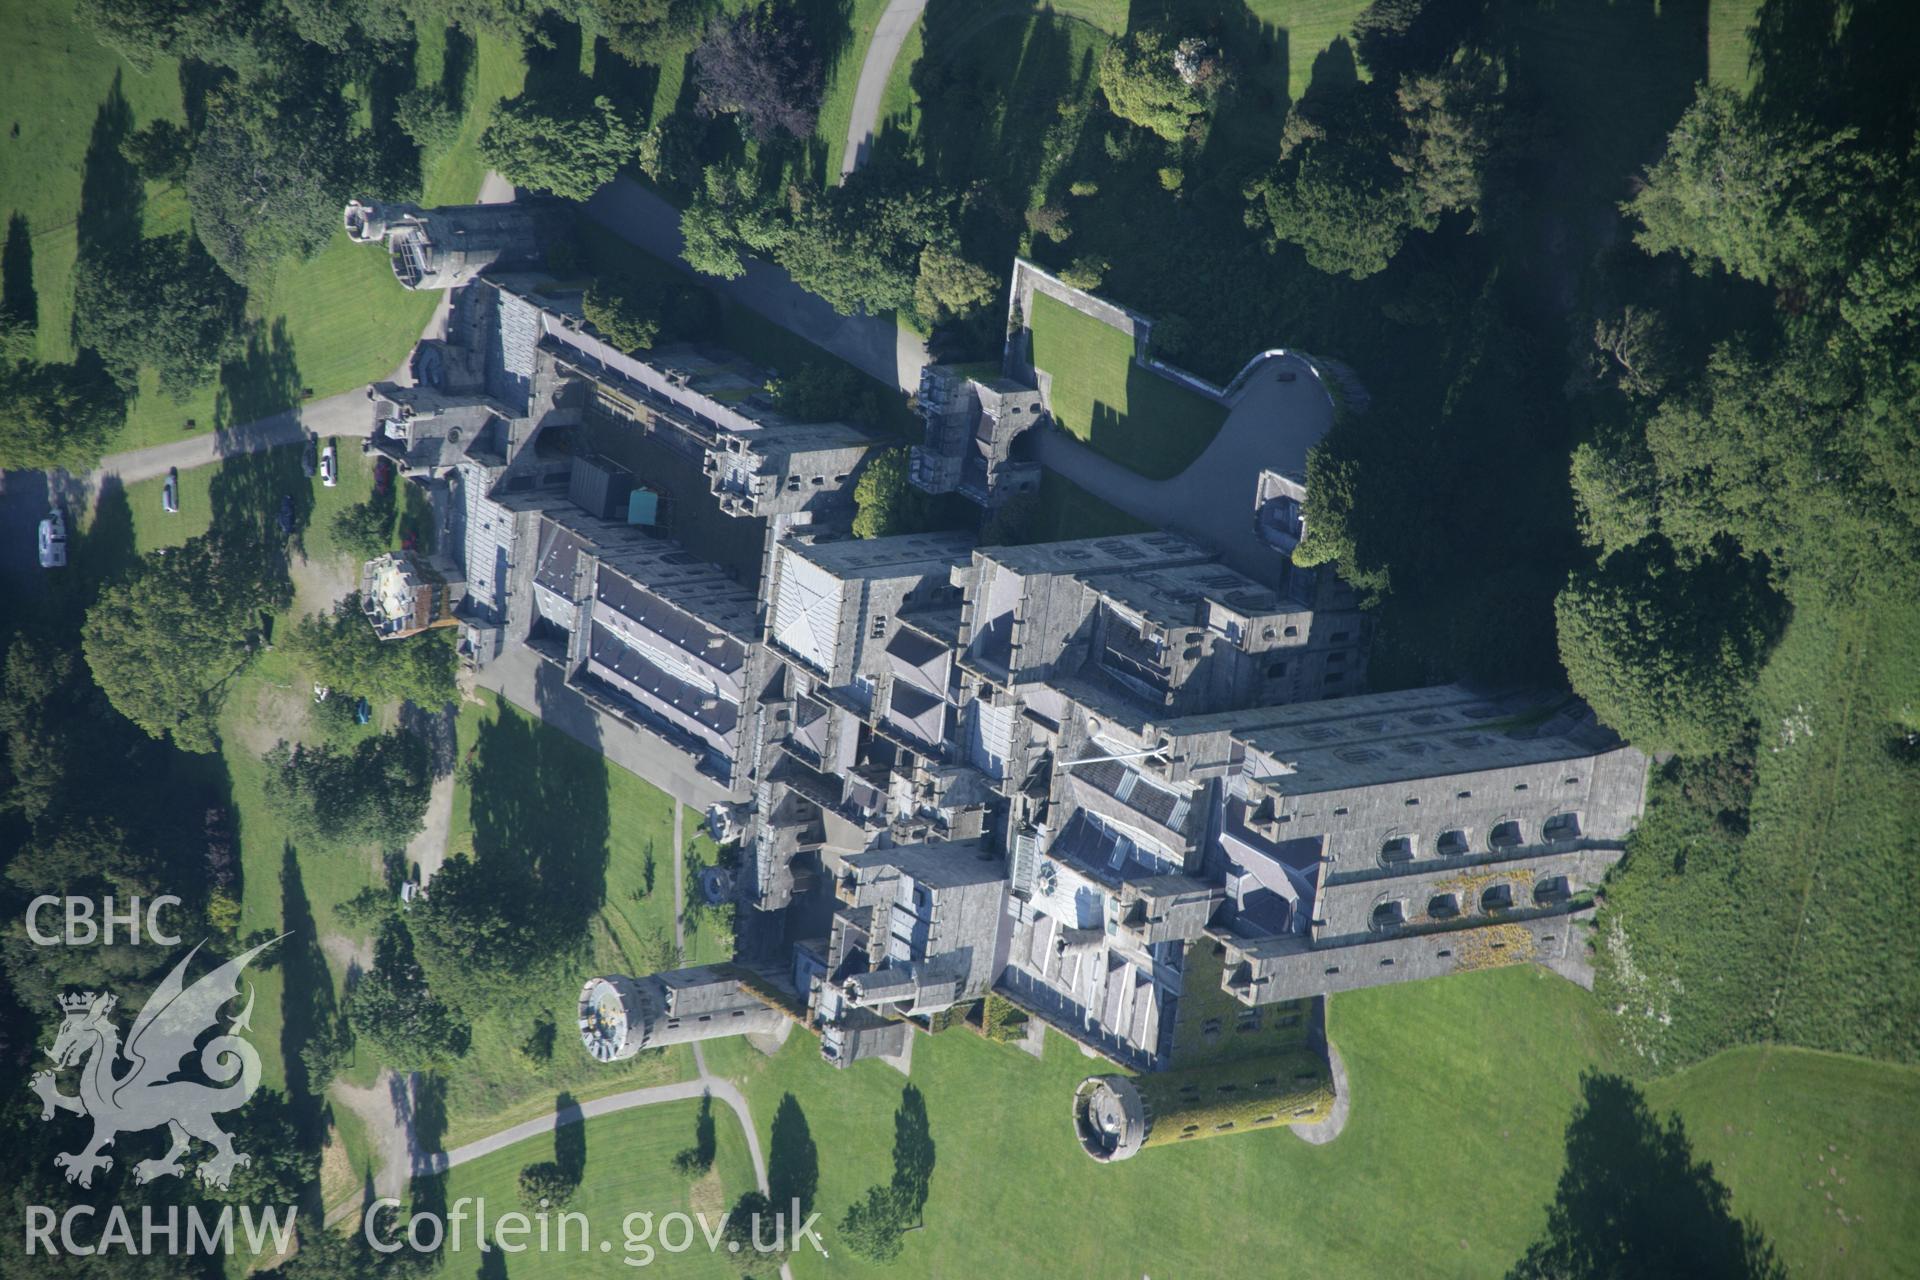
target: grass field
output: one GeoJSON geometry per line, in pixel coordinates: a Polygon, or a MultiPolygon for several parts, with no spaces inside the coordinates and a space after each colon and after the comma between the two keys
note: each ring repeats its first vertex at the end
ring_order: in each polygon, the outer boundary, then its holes
{"type": "Polygon", "coordinates": [[[1161,480],[1179,474],[1205,450],[1226,418],[1224,408],[1140,367],[1133,359],[1133,338],[1045,294],[1035,294],[1030,322],[1033,365],[1051,377],[1050,400],[1055,419],[1077,438],[1148,477],[1161,480]]]}
{"type": "MultiPolygon", "coordinates": [[[[567,1250],[530,1248],[502,1263],[499,1251],[486,1258],[477,1251],[470,1223],[458,1249],[445,1251],[437,1275],[462,1277],[510,1274],[516,1280],[582,1275],[662,1275],[693,1278],[738,1276],[726,1253],[711,1254],[696,1225],[693,1248],[680,1254],[662,1250],[658,1235],[643,1236],[652,1254],[627,1245],[629,1214],[649,1214],[652,1230],[668,1214],[700,1212],[716,1227],[733,1201],[754,1185],[751,1163],[739,1124],[728,1107],[713,1106],[715,1157],[710,1173],[693,1181],[671,1167],[674,1154],[694,1144],[699,1102],[668,1103],[590,1119],[517,1144],[450,1171],[444,1179],[444,1202],[484,1197],[489,1218],[520,1209],[517,1179],[526,1164],[558,1159],[563,1165],[583,1158],[580,1187],[566,1208],[587,1217],[590,1249],[581,1254],[579,1227],[568,1227],[567,1250]]],[[[681,1239],[675,1226],[665,1239],[677,1246],[681,1239]]],[[[641,1222],[632,1220],[632,1233],[642,1235],[641,1222]]]]}
{"type": "MultiPolygon", "coordinates": [[[[924,1092],[936,1157],[925,1231],[910,1233],[892,1275],[1026,1275],[1036,1248],[1073,1261],[1078,1275],[1272,1274],[1280,1257],[1287,1273],[1359,1278],[1398,1275],[1483,1277],[1503,1273],[1541,1230],[1565,1159],[1562,1134],[1587,1069],[1605,1070],[1615,1061],[1603,1010],[1590,996],[1555,976],[1524,966],[1349,994],[1333,1002],[1331,1032],[1346,1061],[1355,1106],[1346,1132],[1320,1149],[1281,1131],[1152,1150],[1127,1163],[1102,1168],[1082,1155],[1069,1129],[1067,1100],[1078,1079],[1102,1069],[1050,1032],[1042,1062],[958,1028],[916,1042],[911,1083],[924,1092]]],[[[1903,1189],[1911,1185],[1913,1124],[1920,1085],[1913,1072],[1811,1054],[1775,1053],[1766,1062],[1736,1054],[1650,1091],[1654,1109],[1679,1108],[1698,1159],[1727,1164],[1737,1211],[1755,1215],[1795,1274],[1819,1274],[1844,1241],[1849,1275],[1906,1275],[1916,1232],[1903,1189]],[[1808,1224],[1820,1214],[1778,1154],[1822,1131],[1863,1191],[1847,1210],[1868,1224],[1841,1239],[1808,1224]],[[1845,1100],[1858,1093],[1868,1108],[1852,1112],[1845,1100]]],[[[710,1065],[741,1080],[764,1133],[776,1100],[793,1093],[819,1150],[820,1207],[830,1228],[863,1188],[889,1176],[893,1112],[908,1081],[878,1062],[837,1071],[822,1064],[812,1038],[797,1036],[772,1060],[735,1041],[709,1049],[710,1065]]],[[[880,1273],[847,1257],[828,1233],[832,1261],[796,1260],[797,1276],[880,1273]]]]}
{"type": "MultiPolygon", "coordinates": [[[[71,0],[0,0],[17,49],[0,84],[0,116],[18,136],[0,135],[0,211],[25,217],[32,241],[40,356],[53,360],[71,359],[72,278],[84,159],[115,92],[123,99],[134,129],[156,119],[183,120],[179,67],[165,58],[143,75],[101,45],[74,18],[71,0]]],[[[149,374],[109,452],[149,445],[268,414],[296,403],[304,389],[323,397],[388,375],[404,360],[438,301],[436,295],[407,293],[395,284],[382,254],[350,245],[341,231],[310,261],[286,263],[249,293],[250,349],[226,367],[220,379],[179,402],[159,393],[149,374]]],[[[494,100],[517,92],[523,69],[518,51],[490,37],[480,38],[468,98],[468,114],[458,141],[426,173],[426,203],[470,202],[485,172],[474,147],[494,100]]],[[[183,189],[148,184],[143,229],[150,236],[188,229],[191,212],[183,189]]],[[[415,62],[418,79],[438,79],[442,58],[437,33],[424,40],[415,62]]]]}
{"type": "Polygon", "coordinates": [[[1760,0],[1709,0],[1708,17],[1708,78],[1713,84],[1740,90],[1750,89],[1753,80],[1750,69],[1748,31],[1760,8],[1760,0]]]}
{"type": "MultiPolygon", "coordinates": [[[[696,909],[687,913],[684,963],[690,965],[714,963],[732,959],[734,941],[730,918],[704,910],[696,909]]],[[[683,826],[686,838],[683,854],[686,871],[685,894],[689,905],[701,901],[698,877],[701,869],[719,863],[721,850],[701,825],[701,815],[693,809],[683,807],[683,826]]]]}
{"type": "Polygon", "coordinates": [[[1706,1156],[1732,1193],[1733,1211],[1762,1223],[1799,1278],[1920,1275],[1914,1244],[1920,1240],[1920,1204],[1910,1192],[1920,1179],[1920,1070],[1783,1047],[1755,1047],[1731,1051],[1647,1088],[1650,1102],[1683,1115],[1698,1155],[1706,1156]]]}

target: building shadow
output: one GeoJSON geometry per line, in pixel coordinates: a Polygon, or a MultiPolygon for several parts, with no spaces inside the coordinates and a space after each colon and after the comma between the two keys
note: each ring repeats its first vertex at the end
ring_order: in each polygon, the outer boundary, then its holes
{"type": "Polygon", "coordinates": [[[1729,1189],[1715,1178],[1711,1164],[1696,1161],[1679,1116],[1656,1117],[1635,1085],[1613,1074],[1587,1073],[1581,1081],[1581,1097],[1566,1131],[1566,1164],[1548,1212],[1547,1230],[1508,1274],[1509,1280],[1549,1280],[1571,1276],[1685,1276],[1700,1280],[1783,1280],[1788,1273],[1759,1229],[1733,1216],[1729,1189]]]}

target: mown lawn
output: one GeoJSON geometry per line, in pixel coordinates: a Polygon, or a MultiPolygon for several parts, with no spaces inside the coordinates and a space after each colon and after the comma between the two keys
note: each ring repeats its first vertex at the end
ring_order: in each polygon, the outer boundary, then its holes
{"type": "MultiPolygon", "coordinates": [[[[83,170],[90,147],[156,119],[183,120],[179,67],[163,57],[143,74],[101,45],[74,16],[71,0],[0,0],[14,43],[0,97],[0,212],[25,218],[31,238],[42,359],[72,359],[72,276],[77,253],[75,222],[81,210],[83,170]]],[[[407,293],[393,280],[382,253],[352,245],[341,230],[311,261],[283,263],[269,280],[254,283],[248,301],[249,349],[227,365],[220,378],[179,402],[160,393],[149,374],[109,452],[137,448],[260,417],[296,404],[306,390],[321,398],[389,375],[405,359],[438,300],[437,295],[407,293]]],[[[425,203],[461,203],[473,200],[485,171],[475,147],[494,101],[518,91],[524,69],[518,50],[490,37],[480,38],[468,91],[466,121],[456,144],[430,166],[425,181],[425,203]]],[[[148,237],[188,229],[191,213],[184,189],[148,183],[143,230],[148,237]]],[[[441,32],[424,21],[415,77],[438,80],[442,63],[441,32]]]]}
{"type": "Polygon", "coordinates": [[[692,808],[683,806],[685,889],[686,902],[693,908],[685,913],[685,954],[682,961],[687,965],[708,964],[729,960],[733,957],[734,936],[730,917],[692,904],[704,903],[699,883],[700,870],[721,862],[721,850],[702,825],[702,815],[692,808]]]}
{"type": "Polygon", "coordinates": [[[1078,439],[1149,478],[1162,479],[1179,474],[1205,450],[1226,418],[1224,408],[1140,367],[1133,359],[1133,338],[1049,296],[1036,293],[1030,320],[1033,365],[1051,378],[1050,399],[1055,419],[1078,439]]]}
{"type": "MultiPolygon", "coordinates": [[[[521,1208],[518,1189],[519,1171],[528,1164],[556,1160],[564,1166],[577,1162],[583,1179],[565,1211],[586,1216],[589,1250],[580,1252],[580,1227],[567,1227],[565,1248],[539,1249],[537,1231],[523,1239],[531,1246],[502,1263],[500,1251],[484,1257],[478,1252],[470,1216],[458,1250],[447,1249],[436,1274],[452,1277],[509,1273],[517,1280],[580,1275],[666,1275],[676,1277],[737,1277],[726,1251],[710,1252],[697,1224],[693,1230],[693,1248],[675,1254],[660,1248],[659,1221],[671,1213],[701,1213],[715,1230],[733,1201],[754,1186],[752,1167],[738,1121],[725,1105],[712,1105],[716,1156],[710,1173],[694,1180],[672,1168],[674,1154],[694,1145],[700,1102],[665,1103],[587,1120],[516,1144],[450,1171],[443,1180],[445,1204],[484,1197],[489,1220],[521,1208]]],[[[677,1223],[665,1238],[677,1247],[682,1241],[677,1223]]],[[[552,1241],[561,1240],[559,1221],[554,1219],[552,1241]]]]}
{"type": "Polygon", "coordinates": [[[1920,1070],[1844,1056],[1768,1045],[1732,1050],[1648,1088],[1650,1102],[1683,1115],[1694,1147],[1731,1191],[1733,1212],[1761,1223],[1798,1278],[1920,1275],[1920,1202],[1912,1195],[1920,1174],[1920,1070]]]}
{"type": "Polygon", "coordinates": [[[1708,17],[1708,78],[1714,84],[1742,91],[1750,88],[1753,82],[1749,63],[1750,47],[1748,32],[1759,12],[1760,0],[1709,0],[1708,17]]]}
{"type": "MultiPolygon", "coordinates": [[[[1088,1275],[1306,1274],[1367,1279],[1387,1275],[1486,1277],[1503,1273],[1541,1231],[1565,1161],[1564,1128],[1580,1095],[1582,1073],[1616,1064],[1604,1013],[1593,997],[1555,976],[1527,965],[1345,995],[1333,1002],[1331,1032],[1347,1064],[1354,1106],[1347,1130],[1330,1146],[1314,1148],[1281,1131],[1153,1149],[1124,1164],[1102,1167],[1084,1157],[1070,1131],[1068,1099],[1078,1080],[1103,1068],[1051,1033],[1042,1062],[959,1029],[916,1040],[911,1085],[924,1093],[936,1155],[925,1230],[909,1233],[893,1275],[1026,1275],[1037,1247],[1088,1275]]],[[[1824,1129],[1858,1194],[1845,1208],[1881,1229],[1847,1236],[1849,1275],[1905,1275],[1916,1233],[1903,1188],[1911,1186],[1920,1080],[1910,1071],[1815,1055],[1776,1052],[1763,1067],[1739,1054],[1649,1090],[1655,1112],[1678,1107],[1698,1158],[1725,1167],[1738,1212],[1752,1214],[1796,1274],[1820,1274],[1837,1241],[1806,1226],[1818,1213],[1777,1158],[1824,1129]],[[1865,1106],[1844,1116],[1856,1094],[1865,1106]]],[[[835,1229],[848,1203],[891,1173],[892,1115],[909,1080],[873,1061],[840,1072],[821,1063],[814,1039],[796,1034],[772,1060],[736,1040],[708,1049],[709,1065],[743,1082],[774,1168],[787,1157],[768,1129],[775,1105],[791,1092],[817,1148],[822,1221],[835,1229]]],[[[880,1273],[847,1255],[828,1231],[829,1262],[797,1260],[797,1276],[880,1273]]]]}
{"type": "MultiPolygon", "coordinates": [[[[1075,1275],[1303,1274],[1368,1277],[1406,1272],[1481,1277],[1504,1270],[1538,1230],[1562,1159],[1561,1131],[1577,1095],[1580,1071],[1605,1054],[1604,1027],[1586,993],[1553,976],[1527,968],[1467,975],[1447,983],[1376,989],[1337,1001],[1332,1032],[1347,1062],[1356,1108],[1340,1140],[1318,1149],[1279,1131],[1153,1150],[1123,1164],[1102,1167],[1084,1156],[1071,1132],[1068,1100],[1080,1079],[1103,1068],[1051,1033],[1041,1062],[958,1028],[915,1042],[911,1084],[924,1094],[936,1156],[925,1230],[908,1234],[896,1272],[904,1276],[1028,1275],[1035,1250],[1071,1260],[1075,1275]]],[[[892,1115],[909,1080],[877,1061],[838,1071],[823,1064],[813,1038],[796,1034],[773,1060],[736,1041],[708,1050],[709,1064],[743,1080],[773,1168],[783,1164],[766,1126],[783,1094],[793,1093],[819,1150],[820,1205],[831,1228],[854,1198],[891,1175],[892,1115]]],[[[796,1275],[879,1273],[846,1256],[830,1233],[831,1264],[799,1259],[796,1275]]]]}

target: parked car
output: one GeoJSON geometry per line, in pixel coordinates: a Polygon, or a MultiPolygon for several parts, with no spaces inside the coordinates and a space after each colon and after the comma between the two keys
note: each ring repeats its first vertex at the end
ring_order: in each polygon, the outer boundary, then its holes
{"type": "Polygon", "coordinates": [[[282,535],[290,536],[294,533],[295,515],[295,509],[292,494],[283,494],[277,517],[277,524],[282,535]]]}
{"type": "Polygon", "coordinates": [[[320,476],[324,487],[334,487],[338,484],[337,447],[329,441],[320,457],[320,476]]]}
{"type": "Polygon", "coordinates": [[[315,475],[318,462],[318,436],[308,432],[303,439],[301,453],[301,463],[303,475],[311,480],[315,475]]]}
{"type": "Polygon", "coordinates": [[[162,490],[162,505],[164,513],[175,514],[179,513],[179,479],[177,467],[170,468],[162,490]]]}
{"type": "Polygon", "coordinates": [[[63,510],[56,505],[38,524],[38,556],[41,567],[47,569],[64,567],[67,562],[67,529],[63,510]]]}

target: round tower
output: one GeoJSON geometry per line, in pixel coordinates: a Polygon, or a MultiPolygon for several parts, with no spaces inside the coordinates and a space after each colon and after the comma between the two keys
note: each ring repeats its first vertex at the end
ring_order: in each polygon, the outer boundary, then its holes
{"type": "Polygon", "coordinates": [[[1148,1120],[1145,1105],[1133,1081],[1122,1076],[1100,1076],[1086,1078],[1074,1093],[1073,1114],[1076,1132],[1087,1154],[1098,1161],[1109,1162],[1127,1159],[1141,1149],[1146,1139],[1148,1120]]]}
{"type": "Polygon", "coordinates": [[[346,203],[343,217],[344,225],[350,240],[357,244],[379,243],[384,239],[388,229],[388,218],[381,205],[354,199],[346,203]]]}
{"type": "Polygon", "coordinates": [[[645,1043],[645,998],[638,983],[626,976],[612,975],[590,979],[583,987],[579,1002],[579,1027],[584,1047],[597,1061],[610,1062],[631,1058],[645,1043]]]}

